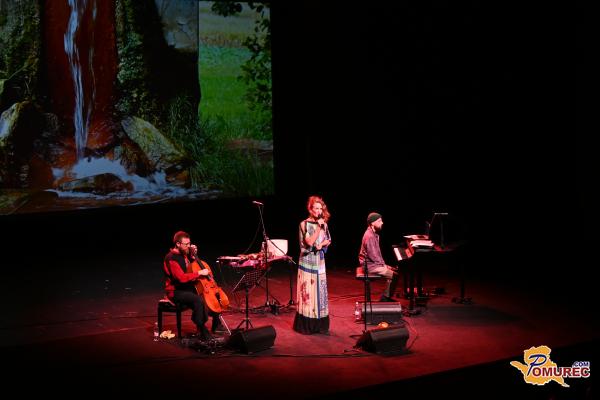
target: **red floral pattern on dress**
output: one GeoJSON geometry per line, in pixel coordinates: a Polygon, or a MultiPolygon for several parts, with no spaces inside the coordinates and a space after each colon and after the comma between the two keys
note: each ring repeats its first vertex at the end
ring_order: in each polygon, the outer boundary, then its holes
{"type": "Polygon", "coordinates": [[[308,291],[306,289],[306,282],[303,282],[301,286],[301,296],[303,303],[308,303],[310,299],[310,295],[308,291]]]}

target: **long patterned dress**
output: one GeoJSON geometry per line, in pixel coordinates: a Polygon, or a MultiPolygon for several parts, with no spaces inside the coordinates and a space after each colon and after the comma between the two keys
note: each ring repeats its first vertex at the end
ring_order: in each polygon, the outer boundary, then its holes
{"type": "MultiPolygon", "coordinates": [[[[300,251],[299,264],[297,280],[297,312],[295,316],[293,330],[304,334],[327,333],[329,329],[329,317],[327,284],[325,266],[325,255],[327,248],[317,250],[313,247],[307,246],[304,240],[312,235],[318,227],[316,223],[308,219],[301,222],[299,229],[300,251]]],[[[331,240],[327,224],[321,231],[314,245],[319,244],[325,240],[331,240]]]]}

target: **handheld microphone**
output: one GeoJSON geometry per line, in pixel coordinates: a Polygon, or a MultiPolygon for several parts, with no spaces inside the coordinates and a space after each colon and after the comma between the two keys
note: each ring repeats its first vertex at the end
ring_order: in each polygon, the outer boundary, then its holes
{"type": "Polygon", "coordinates": [[[264,206],[264,204],[258,201],[252,201],[253,204],[261,206],[264,206]]]}

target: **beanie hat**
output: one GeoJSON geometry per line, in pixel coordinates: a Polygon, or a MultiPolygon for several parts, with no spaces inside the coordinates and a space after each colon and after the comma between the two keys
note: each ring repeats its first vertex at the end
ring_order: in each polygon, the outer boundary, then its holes
{"type": "Polygon", "coordinates": [[[381,218],[382,218],[381,214],[374,212],[373,212],[369,214],[367,218],[367,223],[370,224],[381,218]]]}

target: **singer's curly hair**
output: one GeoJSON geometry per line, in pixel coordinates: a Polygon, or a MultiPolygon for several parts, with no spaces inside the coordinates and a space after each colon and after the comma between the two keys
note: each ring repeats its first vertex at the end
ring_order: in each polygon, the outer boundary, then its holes
{"type": "Polygon", "coordinates": [[[326,204],[321,197],[317,196],[310,196],[307,202],[307,210],[310,212],[312,208],[315,203],[320,203],[322,207],[323,218],[326,222],[330,219],[331,215],[329,212],[326,204]]]}
{"type": "Polygon", "coordinates": [[[190,238],[190,236],[187,232],[183,231],[179,231],[175,233],[173,237],[173,244],[175,244],[179,242],[184,238],[190,238]]]}

